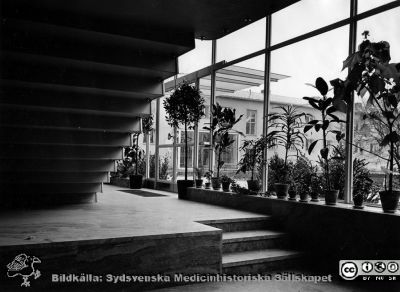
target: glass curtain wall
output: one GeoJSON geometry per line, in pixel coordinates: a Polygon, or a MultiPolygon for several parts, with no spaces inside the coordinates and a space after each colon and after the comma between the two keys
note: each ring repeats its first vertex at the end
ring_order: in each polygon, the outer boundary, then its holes
{"type": "MultiPolygon", "coordinates": [[[[387,40],[391,46],[392,60],[398,61],[399,26],[400,3],[396,1],[358,1],[358,14],[391,2],[393,3],[383,7],[389,9],[379,14],[350,18],[351,0],[303,0],[272,15],[271,47],[266,48],[266,19],[257,21],[244,28],[217,41],[217,61],[228,61],[223,67],[215,67],[217,81],[214,101],[225,107],[235,108],[238,115],[243,115],[242,120],[233,128],[232,137],[235,141],[232,145],[232,151],[225,154],[226,165],[221,169],[221,174],[233,175],[243,154],[240,150],[243,141],[259,137],[262,133],[263,118],[263,106],[268,102],[270,113],[279,112],[278,106],[297,106],[300,112],[309,114],[302,122],[306,123],[319,115],[301,98],[305,96],[315,97],[319,95],[318,91],[307,83],[314,84],[316,77],[322,77],[328,82],[336,78],[344,79],[348,73],[342,70],[342,62],[347,58],[352,40],[350,36],[350,23],[357,23],[357,45],[362,38],[361,33],[368,29],[372,41],[387,40]],[[264,84],[260,77],[264,75],[265,55],[270,56],[270,77],[268,99],[264,101],[264,84]],[[252,79],[245,79],[250,75],[261,82],[256,82],[252,79]],[[261,103],[253,108],[252,103],[261,103]],[[230,88],[223,88],[230,83],[230,88]]],[[[210,103],[211,76],[199,76],[199,86],[206,100],[206,117],[200,123],[197,136],[195,131],[188,134],[193,143],[189,153],[189,167],[198,166],[206,169],[210,163],[210,134],[202,128],[209,122],[208,115],[212,107],[210,103]],[[198,148],[193,144],[197,137],[198,148]]],[[[162,122],[164,116],[161,99],[160,121],[160,139],[160,156],[165,155],[171,160],[168,172],[171,180],[179,176],[185,152],[180,149],[183,136],[182,131],[165,128],[166,123],[162,122]]],[[[363,104],[356,96],[354,110],[354,140],[353,153],[355,158],[365,155],[371,172],[379,171],[382,161],[366,156],[365,150],[361,153],[361,145],[368,145],[370,152],[379,151],[379,143],[367,143],[358,135],[366,130],[365,123],[360,120],[360,112],[363,104]]],[[[211,42],[196,41],[196,50],[180,59],[181,72],[187,73],[211,65],[211,42]],[[204,57],[203,65],[189,64],[197,59],[201,60],[200,56],[204,57]],[[189,58],[189,54],[195,54],[195,58],[189,58]],[[202,54],[200,46],[204,49],[202,54]]],[[[310,131],[305,138],[304,145],[299,152],[313,163],[318,165],[318,144],[309,156],[307,149],[318,137],[310,131]]],[[[276,153],[282,156],[279,146],[271,147],[268,152],[269,159],[276,153]]],[[[346,127],[345,123],[339,123],[336,127],[344,132],[346,127]]],[[[343,174],[338,179],[343,190],[345,176],[343,174]]],[[[328,137],[327,142],[332,145],[336,143],[334,137],[328,137]]],[[[236,179],[244,181],[248,177],[244,176],[236,179]]],[[[339,114],[342,120],[346,119],[345,114],[339,114]]],[[[297,153],[296,149],[290,149],[290,153],[297,153]]],[[[342,162],[340,169],[345,170],[342,162]]],[[[333,95],[331,90],[327,96],[333,95]]]]}

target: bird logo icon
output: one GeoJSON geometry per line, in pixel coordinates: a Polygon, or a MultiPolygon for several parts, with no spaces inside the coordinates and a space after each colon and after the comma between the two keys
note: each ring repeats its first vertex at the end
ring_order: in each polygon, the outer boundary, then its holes
{"type": "Polygon", "coordinates": [[[30,283],[29,278],[32,277],[35,279],[39,278],[42,275],[40,271],[33,266],[36,264],[41,263],[40,259],[34,256],[29,256],[25,254],[20,254],[15,257],[13,261],[7,265],[7,276],[11,278],[21,276],[23,281],[21,284],[21,287],[30,287],[30,283]]]}

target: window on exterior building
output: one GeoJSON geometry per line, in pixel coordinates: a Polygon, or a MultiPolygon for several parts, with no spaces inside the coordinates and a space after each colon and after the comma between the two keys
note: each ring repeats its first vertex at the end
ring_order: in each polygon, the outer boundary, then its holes
{"type": "MultiPolygon", "coordinates": [[[[150,133],[150,143],[153,144],[154,142],[154,138],[155,130],[153,129],[150,133]]],[[[146,138],[148,134],[143,134],[143,143],[146,143],[146,138]]]]}
{"type": "Polygon", "coordinates": [[[202,118],[206,119],[209,119],[210,117],[210,105],[205,105],[205,111],[204,109],[205,116],[202,118]]]}
{"type": "Polygon", "coordinates": [[[256,115],[257,111],[255,110],[247,110],[246,115],[246,134],[249,135],[256,135],[256,115]]]}
{"type": "Polygon", "coordinates": [[[236,167],[237,161],[239,148],[238,150],[238,135],[236,134],[229,134],[230,138],[234,140],[234,142],[230,147],[229,146],[223,154],[222,152],[222,161],[224,161],[224,166],[222,167],[229,168],[236,167]]]}

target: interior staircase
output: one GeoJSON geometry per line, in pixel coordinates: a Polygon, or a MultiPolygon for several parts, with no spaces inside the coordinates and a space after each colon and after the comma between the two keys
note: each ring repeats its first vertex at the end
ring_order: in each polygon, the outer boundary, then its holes
{"type": "Polygon", "coordinates": [[[201,223],[209,225],[223,230],[222,241],[222,273],[227,274],[243,275],[259,273],[262,274],[270,271],[295,267],[297,263],[303,256],[303,252],[293,249],[289,241],[288,235],[277,229],[270,216],[261,216],[257,217],[203,221],[201,223]]]}

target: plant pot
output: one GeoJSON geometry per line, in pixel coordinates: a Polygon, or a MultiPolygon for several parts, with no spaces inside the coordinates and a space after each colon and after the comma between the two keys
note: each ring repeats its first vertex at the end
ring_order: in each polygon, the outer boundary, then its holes
{"type": "Polygon", "coordinates": [[[339,190],[325,190],[325,201],[326,205],[336,205],[337,198],[339,193],[339,190]]]}
{"type": "Polygon", "coordinates": [[[301,192],[299,196],[300,196],[300,202],[308,202],[308,194],[305,192],[301,192]]]}
{"type": "Polygon", "coordinates": [[[222,188],[224,192],[229,192],[230,190],[230,184],[232,183],[228,182],[222,182],[222,188]]]}
{"type": "Polygon", "coordinates": [[[288,195],[289,185],[290,184],[275,183],[274,186],[277,196],[280,199],[286,199],[288,195]]]}
{"type": "Polygon", "coordinates": [[[142,184],[143,176],[141,175],[130,175],[129,180],[129,184],[131,189],[140,189],[142,188],[142,184]]]}
{"type": "Polygon", "coordinates": [[[219,190],[221,189],[221,185],[220,178],[216,177],[212,177],[214,178],[211,178],[212,188],[215,190],[219,190]]]}
{"type": "Polygon", "coordinates": [[[297,195],[295,191],[294,190],[290,190],[290,188],[288,192],[289,198],[289,200],[294,201],[298,200],[296,199],[297,195]]]}
{"type": "Polygon", "coordinates": [[[203,180],[201,179],[196,179],[195,182],[196,188],[202,188],[203,180]]]}
{"type": "Polygon", "coordinates": [[[353,208],[358,209],[362,209],[364,208],[363,204],[364,198],[363,200],[363,196],[359,195],[358,196],[354,196],[353,199],[354,204],[353,208]]]}
{"type": "Polygon", "coordinates": [[[211,189],[211,183],[209,182],[205,182],[205,189],[211,189]]]}
{"type": "Polygon", "coordinates": [[[395,213],[397,209],[399,201],[400,193],[400,191],[396,190],[391,191],[393,192],[387,191],[383,191],[379,192],[383,211],[386,213],[395,213]]]}
{"type": "Polygon", "coordinates": [[[317,194],[311,194],[311,202],[319,202],[319,195],[317,194]]]}
{"type": "Polygon", "coordinates": [[[256,180],[247,180],[248,188],[251,191],[258,192],[260,189],[259,182],[256,180]]]}
{"type": "Polygon", "coordinates": [[[187,199],[187,188],[192,187],[193,187],[193,180],[179,180],[177,181],[178,191],[178,198],[181,199],[187,199]]]}

